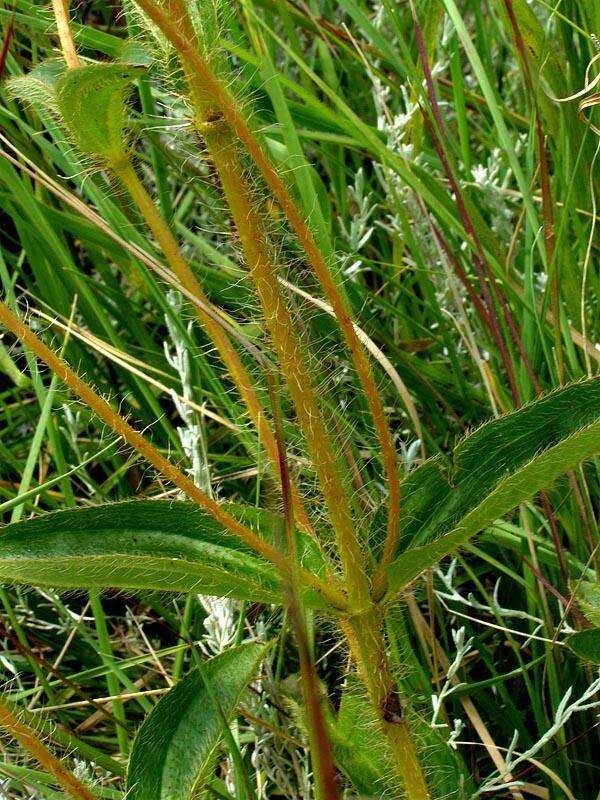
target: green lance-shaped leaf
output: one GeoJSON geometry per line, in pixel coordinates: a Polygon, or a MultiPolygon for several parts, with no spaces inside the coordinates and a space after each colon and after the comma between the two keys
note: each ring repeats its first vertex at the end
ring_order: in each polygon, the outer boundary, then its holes
{"type": "Polygon", "coordinates": [[[600,582],[583,581],[578,587],[576,593],[576,599],[581,611],[589,622],[596,627],[600,627],[600,582]]]}
{"type": "Polygon", "coordinates": [[[41,106],[44,110],[49,111],[54,115],[58,115],[58,109],[56,95],[56,84],[66,70],[65,62],[61,59],[49,59],[39,64],[25,75],[13,77],[7,83],[10,94],[25,103],[41,106]]]}
{"type": "MultiPolygon", "coordinates": [[[[338,767],[346,776],[361,798],[390,798],[398,796],[392,756],[388,742],[379,725],[376,713],[357,680],[350,676],[342,693],[337,717],[329,715],[329,731],[338,767]]],[[[458,753],[449,747],[445,738],[440,732],[431,728],[428,721],[413,711],[407,711],[411,731],[423,753],[427,754],[427,762],[433,798],[468,797],[475,789],[467,775],[467,771],[458,753]]]]}
{"type": "Polygon", "coordinates": [[[92,64],[68,70],[61,76],[56,85],[56,94],[58,109],[63,122],[78,149],[83,153],[112,166],[117,165],[128,157],[128,140],[126,129],[128,112],[126,100],[133,83],[142,72],[143,68],[114,63],[110,64],[92,64]]]}
{"type": "Polygon", "coordinates": [[[211,659],[189,674],[163,697],[141,726],[134,742],[127,778],[127,800],[187,800],[196,796],[209,776],[215,752],[221,740],[224,722],[232,717],[243,691],[255,675],[267,649],[262,645],[248,642],[211,659]]]}
{"type": "Polygon", "coordinates": [[[574,634],[568,638],[567,644],[570,649],[580,658],[587,663],[595,665],[600,665],[600,628],[591,628],[574,634]]]}
{"type": "MultiPolygon", "coordinates": [[[[105,588],[194,592],[265,602],[281,602],[282,594],[280,577],[275,567],[255,554],[195,504],[185,502],[144,500],[122,502],[101,506],[55,512],[33,519],[9,525],[0,530],[0,581],[62,589],[105,588]]],[[[278,544],[283,536],[283,521],[277,514],[231,504],[227,510],[274,544],[278,544]]],[[[320,554],[314,543],[307,537],[299,542],[305,566],[320,571],[320,554]]],[[[306,592],[305,601],[309,606],[320,607],[322,603],[316,593],[306,592]]]]}
{"type": "Polygon", "coordinates": [[[473,536],[553,482],[571,468],[600,451],[600,379],[595,378],[563,388],[517,411],[488,422],[461,442],[453,453],[452,465],[448,470],[438,458],[427,462],[412,473],[402,486],[405,499],[402,529],[402,552],[388,568],[390,592],[399,591],[425,570],[466,543],[473,536]]]}
{"type": "Polygon", "coordinates": [[[387,741],[380,731],[375,710],[369,702],[361,686],[350,676],[342,694],[337,716],[331,714],[329,720],[329,733],[337,764],[341,771],[345,774],[361,797],[384,797],[393,787],[393,777],[394,773],[387,741]]]}

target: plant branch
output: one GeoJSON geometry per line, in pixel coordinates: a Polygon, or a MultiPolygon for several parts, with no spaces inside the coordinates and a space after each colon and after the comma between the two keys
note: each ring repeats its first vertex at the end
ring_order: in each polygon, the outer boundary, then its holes
{"type": "Polygon", "coordinates": [[[396,549],[399,532],[400,490],[395,449],[383,407],[370,366],[355,330],[345,303],[309,228],[286,187],[238,108],[236,101],[225,84],[215,73],[211,65],[198,49],[191,26],[177,24],[180,20],[173,16],[173,7],[186,14],[182,4],[176,0],[168,4],[168,10],[152,0],[137,0],[139,6],[155,22],[179,53],[185,69],[198,88],[197,96],[204,105],[208,102],[219,110],[258,168],[265,182],[280,204],[325,292],[348,345],[357,374],[376,427],[389,486],[388,531],[384,548],[384,560],[390,561],[396,549]]]}
{"type": "Polygon", "coordinates": [[[69,68],[75,68],[80,66],[80,61],[76,49],[72,34],[69,17],[69,0],[52,0],[52,6],[58,32],[62,54],[66,63],[69,68]]]}
{"type": "MultiPolygon", "coordinates": [[[[325,421],[308,362],[278,279],[278,272],[264,228],[262,216],[252,190],[244,176],[245,172],[234,131],[213,99],[199,72],[191,67],[184,53],[180,54],[195,114],[195,123],[218,173],[223,191],[234,220],[244,256],[260,301],[267,328],[292,400],[311,460],[316,471],[335,534],[350,601],[362,609],[370,604],[370,589],[356,532],[347,488],[343,477],[341,461],[325,421]]],[[[194,30],[185,5],[178,0],[168,0],[168,23],[175,36],[184,35],[184,42],[194,41],[194,30]]],[[[162,17],[161,24],[167,24],[162,17]]]]}
{"type": "Polygon", "coordinates": [[[59,785],[75,800],[96,800],[95,795],[85,786],[77,780],[71,771],[67,769],[39,739],[36,731],[21,720],[17,711],[6,701],[0,699],[0,727],[4,728],[40,765],[46,771],[53,776],[59,785]]]}
{"type": "MultiPolygon", "coordinates": [[[[201,305],[208,306],[209,302],[200,284],[183,255],[171,231],[154,204],[139,178],[132,164],[128,162],[119,166],[112,166],[112,170],[125,186],[152,232],[174,273],[186,290],[201,302],[194,306],[199,320],[212,340],[243,400],[273,467],[278,470],[278,454],[276,441],[263,408],[247,371],[226,332],[220,324],[202,310],[201,305]]],[[[310,531],[311,527],[296,486],[292,484],[292,493],[294,509],[298,524],[303,528],[310,531]]]]}
{"type": "MultiPolygon", "coordinates": [[[[0,300],[0,322],[43,362],[95,413],[116,433],[188,497],[204,509],[219,523],[248,546],[277,567],[284,575],[289,569],[288,558],[246,526],[241,523],[198,487],[179,469],[160,453],[140,432],[135,429],[69,367],[67,363],[43,343],[31,329],[14,314],[4,302],[0,300]]],[[[317,591],[336,608],[345,608],[345,598],[339,588],[321,580],[306,570],[301,568],[300,573],[304,583],[317,591]]]]}

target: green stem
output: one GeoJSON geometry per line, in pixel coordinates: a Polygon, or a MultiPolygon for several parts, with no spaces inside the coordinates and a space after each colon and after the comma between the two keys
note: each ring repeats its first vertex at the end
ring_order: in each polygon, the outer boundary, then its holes
{"type": "Polygon", "coordinates": [[[342,630],[347,639],[353,656],[356,662],[362,679],[368,691],[372,706],[378,719],[382,732],[387,739],[397,775],[401,779],[406,797],[410,800],[432,800],[429,792],[415,743],[397,686],[390,667],[385,648],[382,613],[380,608],[374,607],[371,611],[350,618],[341,623],[342,630]]]}
{"type": "MultiPolygon", "coordinates": [[[[233,218],[245,259],[257,291],[268,330],[323,494],[336,539],[349,595],[356,607],[363,609],[370,605],[370,588],[352,514],[348,490],[344,478],[340,459],[322,411],[322,404],[315,387],[312,373],[278,279],[278,271],[264,227],[264,213],[257,200],[238,149],[239,132],[220,102],[211,69],[208,75],[195,68],[194,57],[199,49],[193,26],[184,3],[179,0],[168,0],[161,6],[141,0],[137,3],[159,26],[179,51],[196,119],[195,123],[218,173],[222,188],[233,218]]],[[[371,384],[366,378],[362,381],[366,394],[371,384]]],[[[389,491],[396,497],[394,481],[389,491]]]]}
{"type": "MultiPolygon", "coordinates": [[[[179,634],[179,640],[182,645],[186,644],[190,639],[189,633],[193,618],[196,601],[196,594],[189,594],[186,598],[183,615],[181,620],[179,634]]],[[[174,663],[172,673],[172,678],[175,683],[180,679],[183,673],[184,662],[185,660],[186,650],[183,646],[177,653],[174,663]]]]}
{"type": "MultiPolygon", "coordinates": [[[[134,428],[82,379],[21,320],[0,299],[0,322],[53,371],[70,389],[77,396],[134,450],[149,462],[164,476],[182,491],[191,500],[195,502],[231,533],[277,567],[285,575],[289,570],[289,560],[284,554],[230,514],[223,505],[218,503],[199,488],[177,467],[149,442],[146,437],[134,428]]],[[[336,608],[345,609],[347,600],[337,584],[323,580],[301,567],[300,574],[303,582],[318,592],[336,608]]]]}
{"type": "MultiPolygon", "coordinates": [[[[162,217],[138,176],[131,162],[126,161],[117,165],[112,165],[112,170],[127,190],[154,236],[171,268],[183,286],[205,307],[210,307],[210,302],[187,261],[183,256],[176,240],[169,226],[162,217]]],[[[242,398],[272,465],[277,469],[278,459],[276,443],[270,426],[262,405],[249,374],[236,350],[222,326],[208,314],[196,307],[197,317],[212,340],[242,398]]],[[[305,529],[310,530],[310,524],[297,489],[294,487],[294,506],[299,524],[305,529]]]]}

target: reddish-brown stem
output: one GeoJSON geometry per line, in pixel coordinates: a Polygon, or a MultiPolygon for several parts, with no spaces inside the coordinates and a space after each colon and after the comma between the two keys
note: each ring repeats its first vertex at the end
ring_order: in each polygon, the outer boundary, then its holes
{"type": "Polygon", "coordinates": [[[491,330],[492,325],[489,314],[475,290],[472,283],[468,278],[459,260],[451,249],[449,244],[438,227],[432,222],[432,229],[435,237],[459,279],[465,288],[474,307],[483,323],[489,326],[491,330]]]}
{"type": "MultiPolygon", "coordinates": [[[[499,320],[495,309],[490,285],[493,286],[493,276],[491,284],[483,262],[477,252],[473,256],[473,263],[486,309],[486,319],[495,342],[499,350],[512,394],[517,407],[521,402],[513,366],[507,346],[503,336],[499,320]]],[[[467,234],[475,244],[476,236],[474,227],[467,212],[462,195],[438,137],[432,125],[423,111],[426,127],[450,183],[461,218],[467,234]]]]}
{"type": "Polygon", "coordinates": [[[550,500],[545,492],[540,492],[539,496],[543,506],[545,515],[549,524],[554,546],[557,556],[561,574],[565,585],[569,584],[569,572],[558,528],[550,500]]]}
{"type": "Polygon", "coordinates": [[[555,350],[559,384],[564,383],[564,362],[560,316],[560,274],[559,263],[554,261],[555,244],[552,193],[551,188],[546,145],[540,110],[532,77],[528,54],[511,0],[503,0],[513,32],[517,49],[525,78],[525,82],[534,107],[536,134],[540,166],[542,197],[542,209],[547,271],[552,271],[551,280],[551,302],[553,314],[555,319],[554,330],[555,350]]]}
{"type": "Polygon", "coordinates": [[[279,452],[280,476],[284,510],[285,525],[288,547],[288,555],[291,560],[291,570],[288,583],[288,608],[298,648],[304,702],[309,720],[308,731],[315,782],[315,797],[319,800],[340,800],[331,745],[321,705],[321,700],[316,669],[311,657],[301,599],[297,588],[299,582],[297,578],[298,557],[292,509],[291,491],[279,397],[275,380],[269,375],[269,390],[274,420],[274,429],[279,452]]]}
{"type": "MultiPolygon", "coordinates": [[[[506,325],[527,371],[529,378],[536,393],[540,393],[540,386],[516,326],[514,319],[503,292],[496,287],[493,273],[489,265],[479,238],[466,207],[461,191],[442,144],[433,126],[423,111],[427,127],[451,187],[464,228],[475,248],[473,260],[484,299],[493,325],[494,337],[500,350],[515,403],[518,407],[521,402],[511,359],[504,341],[494,306],[492,292],[499,302],[506,325]]],[[[442,139],[446,139],[447,133],[438,102],[430,66],[421,29],[413,0],[409,0],[415,25],[415,35],[420,59],[422,63],[431,110],[438,130],[442,139]]]]}

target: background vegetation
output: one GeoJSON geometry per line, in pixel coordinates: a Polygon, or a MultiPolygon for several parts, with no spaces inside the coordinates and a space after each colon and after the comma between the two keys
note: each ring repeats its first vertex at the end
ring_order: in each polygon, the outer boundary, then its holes
{"type": "MultiPolygon", "coordinates": [[[[210,40],[233,90],[297,201],[368,343],[403,474],[429,456],[447,457],[467,431],[544,393],[597,374],[600,275],[595,234],[598,137],[594,122],[595,31],[600,33],[600,2],[569,0],[420,0],[413,3],[359,0],[243,0],[223,6],[210,40]]],[[[122,183],[93,159],[83,158],[43,100],[43,80],[25,105],[11,81],[59,53],[52,9],[42,3],[15,0],[0,7],[2,37],[0,105],[1,278],[3,298],[90,383],[149,433],[157,449],[181,465],[210,496],[280,510],[280,492],[237,392],[183,294],[165,284],[152,267],[162,256],[122,183]]],[[[417,580],[394,610],[392,648],[419,718],[423,750],[430,755],[437,796],[598,798],[597,670],[564,646],[569,633],[589,626],[591,597],[576,595],[582,578],[591,582],[598,565],[598,475],[592,462],[486,529],[479,539],[417,580]]],[[[246,641],[274,642],[230,727],[236,747],[221,750],[207,796],[246,798],[249,779],[259,797],[311,798],[313,768],[298,684],[299,660],[287,611],[268,604],[146,591],[66,594],[7,586],[0,590],[0,661],[7,695],[98,797],[122,798],[124,766],[138,725],[162,695],[198,661],[246,641]]],[[[140,177],[207,293],[235,331],[260,351],[270,352],[256,298],[213,164],[199,149],[176,60],[146,35],[136,6],[95,0],[72,8],[73,30],[80,58],[139,65],[130,121],[140,177]]],[[[0,340],[0,511],[6,524],[48,511],[134,498],[179,498],[179,494],[121,442],[8,332],[0,340]]],[[[364,394],[315,279],[281,211],[247,161],[243,162],[274,246],[296,329],[311,346],[303,356],[351,473],[355,505],[371,520],[381,513],[382,459],[364,394]]],[[[333,625],[308,614],[308,645],[323,688],[344,797],[373,796],[352,777],[376,768],[369,721],[361,724],[360,692],[349,693],[338,717],[343,684],[353,682],[348,653],[333,625]]],[[[59,797],[54,780],[9,740],[0,752],[0,797],[59,797]]],[[[294,476],[317,527],[325,515],[307,453],[284,394],[285,439],[294,476]]],[[[250,356],[244,362],[268,397],[261,366],[250,356]]],[[[213,3],[200,4],[205,21],[213,3]]]]}

